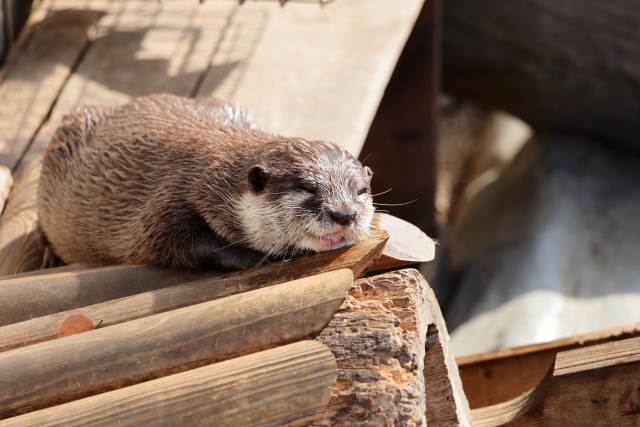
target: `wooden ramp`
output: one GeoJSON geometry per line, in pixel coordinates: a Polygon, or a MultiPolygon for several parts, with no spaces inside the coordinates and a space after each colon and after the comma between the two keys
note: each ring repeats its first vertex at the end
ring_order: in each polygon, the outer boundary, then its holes
{"type": "Polygon", "coordinates": [[[167,1],[45,0],[29,21],[2,71],[0,88],[0,164],[14,170],[41,155],[63,114],[79,106],[95,104],[123,104],[133,97],[163,92],[186,96],[213,95],[237,101],[253,114],[264,129],[281,134],[336,142],[358,156],[393,69],[421,9],[424,0],[359,0],[337,1],[321,6],[315,2],[288,2],[281,8],[279,2],[255,1],[209,0],[201,4],[196,1],[167,1]]]}

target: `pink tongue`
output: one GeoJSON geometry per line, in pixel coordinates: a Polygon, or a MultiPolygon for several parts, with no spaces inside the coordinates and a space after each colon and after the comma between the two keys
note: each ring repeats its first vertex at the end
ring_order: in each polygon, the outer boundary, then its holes
{"type": "Polygon", "coordinates": [[[344,237],[336,234],[337,235],[331,235],[320,237],[319,239],[322,243],[330,245],[341,243],[343,240],[344,242],[344,237]]]}

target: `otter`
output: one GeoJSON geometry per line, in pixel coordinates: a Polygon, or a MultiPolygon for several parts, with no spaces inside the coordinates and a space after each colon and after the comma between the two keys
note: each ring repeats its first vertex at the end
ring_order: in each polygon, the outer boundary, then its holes
{"type": "Polygon", "coordinates": [[[123,106],[97,106],[81,108],[66,115],[52,138],[43,160],[37,203],[40,225],[54,253],[66,264],[104,260],[120,263],[151,264],[174,268],[235,270],[252,268],[265,260],[281,259],[305,253],[331,250],[352,244],[369,231],[374,211],[370,187],[372,172],[337,144],[281,136],[258,129],[252,117],[239,107],[215,98],[189,98],[160,94],[135,99],[123,106]]]}

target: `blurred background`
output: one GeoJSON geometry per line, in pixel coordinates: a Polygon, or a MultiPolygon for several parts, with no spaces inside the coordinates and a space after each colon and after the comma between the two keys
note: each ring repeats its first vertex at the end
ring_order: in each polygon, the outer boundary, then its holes
{"type": "Polygon", "coordinates": [[[162,91],[186,95],[214,95],[235,99],[255,114],[266,129],[302,137],[328,139],[343,145],[375,171],[373,186],[379,208],[416,224],[439,242],[436,261],[419,267],[439,296],[457,357],[550,340],[640,322],[640,19],[640,3],[618,0],[413,0],[400,3],[385,0],[316,2],[231,1],[175,2],[43,1],[0,0],[0,56],[5,62],[1,72],[0,161],[15,172],[41,152],[63,112],[85,103],[122,103],[135,96],[162,91]],[[29,101],[14,101],[16,92],[29,101]]]}

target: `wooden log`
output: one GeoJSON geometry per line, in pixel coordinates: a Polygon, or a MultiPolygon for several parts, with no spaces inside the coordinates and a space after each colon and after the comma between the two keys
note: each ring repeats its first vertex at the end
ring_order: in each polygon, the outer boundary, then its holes
{"type": "MultiPolygon", "coordinates": [[[[355,277],[362,277],[381,252],[388,238],[387,232],[377,231],[370,238],[351,247],[262,266],[256,269],[217,276],[215,272],[197,274],[192,272],[169,270],[148,266],[116,266],[47,275],[0,281],[0,326],[21,322],[35,318],[127,297],[192,281],[186,292],[199,290],[207,295],[225,296],[343,268],[351,269],[355,277]]],[[[139,308],[137,301],[153,300],[154,293],[137,299],[129,307],[139,308]]],[[[157,295],[175,295],[174,289],[157,295]]],[[[197,296],[193,299],[199,303],[207,299],[199,300],[197,296]]]]}
{"type": "Polygon", "coordinates": [[[346,301],[317,340],[329,346],[336,356],[338,367],[338,384],[333,392],[331,401],[322,418],[312,425],[317,426],[348,425],[353,426],[391,425],[470,426],[470,414],[461,386],[457,368],[449,347],[447,330],[434,294],[420,274],[416,270],[407,269],[355,281],[346,301]]]}
{"type": "Polygon", "coordinates": [[[637,84],[640,68],[636,60],[640,52],[640,38],[637,29],[640,24],[640,4],[619,0],[603,2],[594,0],[518,0],[507,2],[496,0],[452,0],[443,10],[443,73],[445,90],[460,96],[475,98],[520,117],[538,129],[589,135],[600,141],[608,141],[624,145],[637,151],[640,147],[640,121],[636,117],[640,107],[637,84]]]}
{"type": "Polygon", "coordinates": [[[0,422],[0,426],[24,427],[31,426],[86,426],[107,425],[130,426],[165,426],[169,425],[208,426],[273,426],[278,425],[303,426],[319,417],[329,401],[332,389],[336,381],[336,368],[335,359],[327,347],[314,341],[304,341],[192,370],[27,414],[0,422]]]}
{"type": "Polygon", "coordinates": [[[13,170],[39,128],[46,119],[60,91],[70,75],[82,52],[90,43],[88,30],[104,13],[108,3],[104,1],[44,1],[31,16],[18,41],[11,51],[3,68],[0,89],[0,164],[13,170]]]}
{"type": "Polygon", "coordinates": [[[352,272],[343,270],[332,273],[319,282],[317,278],[308,278],[148,317],[102,329],[97,329],[60,339],[6,352],[0,354],[0,418],[5,418],[195,368],[215,362],[316,336],[328,323],[344,300],[352,282],[352,272]]]}
{"type": "MultiPolygon", "coordinates": [[[[0,352],[35,344],[56,339],[62,323],[72,315],[80,315],[89,319],[95,326],[106,327],[153,315],[226,297],[240,293],[281,283],[278,277],[270,280],[261,281],[247,287],[232,284],[229,280],[203,279],[171,287],[150,291],[73,310],[58,313],[0,327],[0,352]]],[[[313,277],[320,286],[326,281],[331,279],[335,273],[331,272],[309,277],[313,277]]],[[[335,271],[351,274],[348,269],[335,271]]]]}
{"type": "Polygon", "coordinates": [[[41,233],[37,225],[36,203],[38,182],[41,167],[38,162],[30,165],[16,176],[12,191],[0,221],[0,277],[39,269],[42,265],[44,252],[41,233]]]}
{"type": "Polygon", "coordinates": [[[375,263],[372,268],[373,271],[377,271],[430,261],[434,259],[435,255],[435,245],[432,239],[414,225],[398,218],[387,214],[376,214],[374,218],[374,223],[377,228],[387,231],[389,235],[389,239],[380,257],[375,263]]]}
{"type": "Polygon", "coordinates": [[[459,368],[463,387],[471,409],[494,405],[513,399],[534,387],[544,378],[559,352],[601,344],[640,336],[640,324],[630,325],[562,339],[545,343],[499,350],[479,355],[464,357],[455,359],[459,368]]]}
{"type": "Polygon", "coordinates": [[[0,166],[0,214],[2,213],[7,199],[8,199],[13,183],[13,179],[10,170],[4,166],[0,166]]]}
{"type": "Polygon", "coordinates": [[[501,425],[514,426],[539,426],[543,425],[556,426],[634,426],[640,424],[640,341],[640,337],[558,353],[555,363],[543,380],[536,387],[517,398],[497,405],[471,410],[474,427],[488,427],[501,425]]]}

